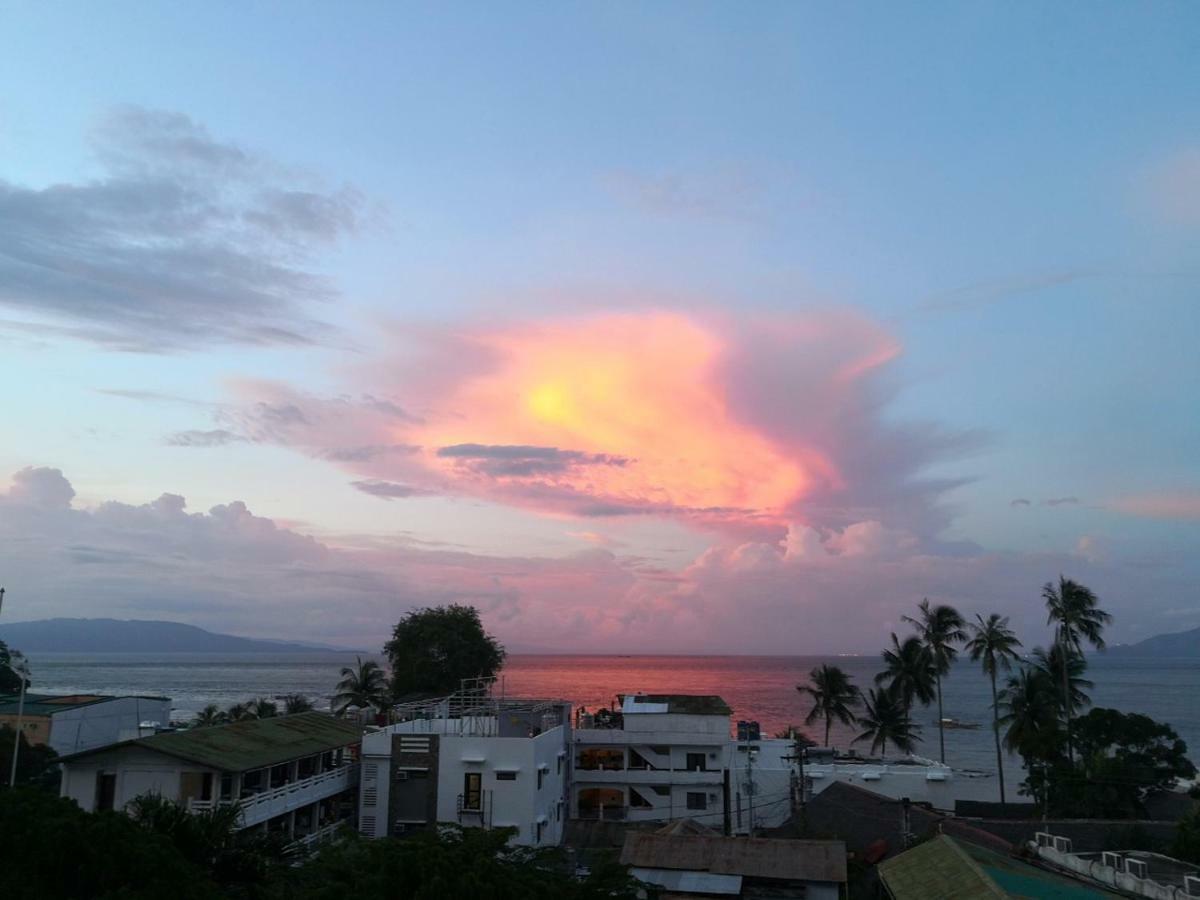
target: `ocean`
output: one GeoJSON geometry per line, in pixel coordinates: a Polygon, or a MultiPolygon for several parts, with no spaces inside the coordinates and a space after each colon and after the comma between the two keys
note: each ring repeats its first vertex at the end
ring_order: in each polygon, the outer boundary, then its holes
{"type": "MultiPolygon", "coordinates": [[[[617,692],[718,694],[734,709],[734,719],[756,720],[769,736],[791,724],[801,724],[811,706],[795,688],[812,668],[827,662],[841,667],[865,690],[881,666],[877,657],[511,655],[501,675],[500,687],[507,696],[562,698],[589,709],[611,705],[617,692]]],[[[150,694],[172,697],[176,719],[185,719],[210,702],[225,706],[259,696],[273,697],[293,692],[304,694],[322,708],[334,690],[342,666],[354,664],[353,653],[318,652],[295,654],[36,654],[30,659],[35,692],[150,694]]],[[[1200,758],[1200,660],[1101,657],[1092,657],[1087,676],[1096,686],[1090,691],[1094,705],[1141,713],[1171,725],[1189,745],[1194,760],[1200,758]]],[[[995,758],[990,727],[990,685],[978,667],[960,660],[944,683],[945,716],[981,726],[977,729],[946,730],[947,761],[955,767],[994,772],[995,758]]],[[[920,709],[915,716],[924,731],[918,755],[937,758],[936,708],[920,709]]],[[[830,737],[834,746],[848,747],[857,730],[835,722],[830,737]]],[[[1014,783],[1022,777],[1017,759],[1009,759],[1004,768],[1014,783]]],[[[824,736],[819,721],[807,730],[819,740],[824,736]]]]}

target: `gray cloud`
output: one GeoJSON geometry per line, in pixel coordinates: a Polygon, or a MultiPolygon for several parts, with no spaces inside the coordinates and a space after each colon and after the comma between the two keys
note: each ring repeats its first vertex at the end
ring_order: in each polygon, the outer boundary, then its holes
{"type": "Polygon", "coordinates": [[[460,460],[480,474],[496,477],[530,477],[564,472],[578,467],[591,465],[624,466],[630,462],[628,458],[616,455],[587,453],[581,451],[561,450],[557,448],[525,445],[488,445],[473,443],[444,446],[437,450],[438,457],[460,460]]]}
{"type": "Polygon", "coordinates": [[[223,446],[231,443],[245,442],[246,438],[225,429],[215,429],[213,430],[190,430],[178,432],[168,436],[165,441],[168,445],[184,447],[208,447],[223,446]]]}
{"type": "Polygon", "coordinates": [[[352,486],[362,492],[385,500],[400,499],[415,497],[432,496],[435,492],[409,485],[386,481],[370,479],[351,482],[352,486]]]}
{"type": "Polygon", "coordinates": [[[335,297],[333,287],[309,266],[316,250],[359,228],[363,199],[353,188],[324,189],[307,177],[211,137],[202,126],[181,114],[124,107],[105,117],[90,134],[94,153],[103,170],[99,179],[32,188],[0,181],[0,304],[33,319],[14,325],[32,331],[83,339],[117,349],[160,352],[217,342],[260,345],[309,344],[333,334],[308,314],[310,303],[335,297]]]}
{"type": "Polygon", "coordinates": [[[1023,498],[1013,499],[1010,503],[1010,507],[1027,507],[1031,506],[1031,501],[1027,499],[1023,498]]]}
{"type": "Polygon", "coordinates": [[[1071,496],[1064,497],[1046,499],[1042,501],[1043,505],[1054,507],[1068,505],[1076,505],[1081,502],[1077,497],[1071,496]]]}

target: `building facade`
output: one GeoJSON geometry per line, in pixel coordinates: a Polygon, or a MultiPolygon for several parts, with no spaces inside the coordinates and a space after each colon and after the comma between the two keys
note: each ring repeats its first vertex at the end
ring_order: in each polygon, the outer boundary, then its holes
{"type": "Polygon", "coordinates": [[[472,685],[450,697],[399,707],[393,713],[404,720],[364,736],[359,813],[359,833],[369,837],[399,836],[409,830],[441,823],[474,827],[515,829],[513,843],[530,846],[553,846],[561,842],[565,820],[569,763],[570,705],[558,701],[506,700],[491,697],[490,683],[472,685]]]}
{"type": "Polygon", "coordinates": [[[139,795],[155,794],[195,812],[209,811],[218,805],[240,805],[240,827],[281,833],[304,844],[324,840],[355,816],[358,794],[361,727],[317,711],[158,734],[64,757],[61,795],[75,801],[84,811],[122,810],[139,795]]]}
{"type": "Polygon", "coordinates": [[[152,696],[54,695],[26,693],[23,708],[18,694],[0,695],[0,725],[16,728],[19,713],[22,731],[28,744],[48,746],[61,756],[83,751],[154,733],[157,728],[164,728],[169,724],[171,702],[169,698],[152,696]]]}
{"type": "Polygon", "coordinates": [[[734,809],[730,799],[730,771],[733,743],[730,736],[730,708],[719,696],[627,694],[618,696],[615,709],[590,715],[581,710],[573,737],[571,815],[576,818],[627,821],[663,821],[687,817],[720,830],[734,809]]]}

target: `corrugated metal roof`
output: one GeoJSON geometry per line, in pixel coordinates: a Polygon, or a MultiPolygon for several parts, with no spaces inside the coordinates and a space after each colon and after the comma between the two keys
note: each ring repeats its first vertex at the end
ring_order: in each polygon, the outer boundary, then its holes
{"type": "Polygon", "coordinates": [[[945,836],[938,836],[877,865],[879,877],[895,900],[995,900],[1008,897],[970,858],[953,840],[945,836]]]}
{"type": "Polygon", "coordinates": [[[629,872],[633,877],[643,882],[656,885],[667,890],[679,893],[738,897],[741,893],[743,878],[737,875],[724,875],[702,872],[632,867],[629,872]]]}
{"type": "MultiPolygon", "coordinates": [[[[31,716],[46,716],[69,709],[77,708],[115,699],[115,696],[89,694],[61,695],[37,694],[25,693],[23,714],[31,716]]],[[[20,702],[19,694],[10,694],[0,695],[0,715],[16,715],[20,702]]]]}
{"type": "MultiPolygon", "coordinates": [[[[217,726],[162,733],[128,742],[116,746],[137,746],[224,771],[238,772],[265,767],[359,742],[362,735],[362,726],[319,712],[306,713],[258,719],[217,726]]],[[[66,757],[67,761],[114,748],[109,746],[66,757]]]]}
{"type": "Polygon", "coordinates": [[[626,837],[621,856],[621,864],[645,868],[687,870],[773,879],[839,882],[846,882],[846,862],[845,845],[840,841],[821,841],[648,833],[630,833],[626,837]]]}

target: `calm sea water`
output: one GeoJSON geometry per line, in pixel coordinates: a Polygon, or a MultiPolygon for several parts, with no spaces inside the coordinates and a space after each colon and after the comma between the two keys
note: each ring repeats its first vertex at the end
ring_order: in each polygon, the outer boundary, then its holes
{"type": "MultiPolygon", "coordinates": [[[[827,662],[843,667],[860,687],[868,687],[879,668],[878,657],[827,657],[511,655],[501,676],[506,695],[562,698],[591,709],[612,703],[615,693],[632,691],[719,694],[733,707],[735,719],[758,720],[767,734],[803,721],[811,706],[795,688],[813,667],[827,662]]],[[[210,702],[224,706],[254,697],[300,692],[322,707],[333,692],[341,667],[354,662],[353,654],[330,653],[230,655],[202,654],[164,656],[115,654],[88,655],[38,654],[31,659],[36,691],[53,692],[141,693],[171,696],[178,718],[184,719],[210,702]]],[[[1187,742],[1195,759],[1200,753],[1200,660],[1136,660],[1096,657],[1089,668],[1094,704],[1145,714],[1172,725],[1187,742]]],[[[995,770],[990,728],[990,685],[978,668],[960,662],[944,684],[945,716],[981,724],[979,729],[946,731],[947,760],[956,767],[995,770]]],[[[919,754],[937,756],[936,711],[932,708],[916,714],[925,731],[919,754]]],[[[830,742],[846,748],[857,731],[835,723],[830,742]]],[[[1004,767],[1019,779],[1016,759],[1004,767]]],[[[822,726],[819,722],[809,731],[820,740],[822,726]]]]}

